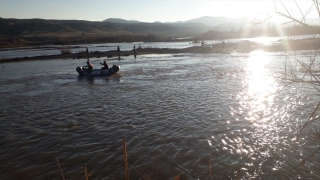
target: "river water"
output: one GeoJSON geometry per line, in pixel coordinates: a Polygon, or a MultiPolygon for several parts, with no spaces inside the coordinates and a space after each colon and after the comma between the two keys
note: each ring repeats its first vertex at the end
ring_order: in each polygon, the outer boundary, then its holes
{"type": "MultiPolygon", "coordinates": [[[[87,164],[88,173],[92,173],[89,179],[124,179],[122,139],[126,137],[130,179],[142,179],[146,175],[152,179],[173,179],[179,175],[185,179],[320,179],[320,153],[315,154],[305,165],[294,168],[304,158],[310,154],[309,150],[319,147],[319,140],[309,144],[305,141],[298,142],[294,140],[297,132],[308,118],[319,101],[316,90],[302,83],[285,84],[278,79],[284,70],[284,53],[266,53],[257,51],[247,54],[182,54],[146,55],[125,57],[121,60],[107,59],[108,65],[120,65],[120,72],[110,77],[101,77],[87,78],[78,76],[75,67],[85,64],[86,59],[46,60],[1,64],[0,71],[0,121],[1,125],[0,142],[0,179],[61,179],[55,156],[58,157],[65,179],[84,179],[83,164],[87,164]]],[[[104,58],[93,58],[89,60],[97,67],[104,58]]],[[[303,58],[309,56],[301,53],[298,57],[303,58]]]]}
{"type": "MultiPolygon", "coordinates": [[[[97,51],[102,52],[114,50],[119,46],[122,51],[126,51],[133,50],[134,46],[144,48],[170,48],[177,49],[186,48],[194,46],[200,46],[200,43],[192,43],[192,41],[186,41],[182,42],[132,42],[114,43],[92,44],[86,44],[66,46],[56,45],[45,45],[33,47],[13,48],[4,48],[0,49],[0,59],[13,58],[29,57],[54,55],[61,54],[60,49],[67,49],[71,51],[69,52],[75,53],[82,52],[86,51],[86,47],[91,52],[97,51]]],[[[287,39],[304,39],[313,38],[313,35],[301,35],[297,36],[292,36],[268,37],[246,38],[222,39],[227,43],[240,43],[243,41],[250,41],[262,44],[262,45],[269,46],[278,43],[282,40],[287,39]]],[[[206,43],[213,44],[218,44],[222,43],[222,40],[207,40],[206,43]]],[[[319,38],[319,34],[315,37],[319,38]]]]}

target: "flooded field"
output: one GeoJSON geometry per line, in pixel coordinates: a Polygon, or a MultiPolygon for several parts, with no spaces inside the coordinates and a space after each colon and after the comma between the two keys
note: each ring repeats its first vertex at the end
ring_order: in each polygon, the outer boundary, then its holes
{"type": "MultiPolygon", "coordinates": [[[[87,163],[88,173],[92,173],[91,179],[124,179],[122,138],[126,137],[130,179],[140,179],[145,173],[152,179],[172,179],[179,175],[188,179],[320,179],[320,153],[315,154],[305,165],[293,168],[311,152],[304,148],[307,142],[298,142],[294,140],[297,132],[308,118],[319,101],[318,92],[306,84],[300,83],[283,84],[279,78],[284,70],[283,61],[285,57],[283,53],[264,53],[259,51],[246,54],[204,54],[146,55],[136,57],[129,56],[120,61],[107,58],[109,65],[120,65],[120,72],[110,77],[78,77],[75,67],[85,65],[86,59],[48,60],[1,64],[0,71],[0,124],[0,154],[1,168],[0,179],[60,179],[60,173],[55,158],[56,154],[66,179],[83,179],[83,164],[87,163]]],[[[98,59],[89,59],[96,68],[105,58],[98,59]]],[[[307,145],[311,149],[319,147],[319,140],[307,145]]]]}
{"type": "MultiPolygon", "coordinates": [[[[14,48],[0,48],[0,59],[18,58],[40,56],[45,56],[61,54],[61,49],[67,49],[74,53],[83,52],[88,48],[89,52],[97,51],[102,52],[116,50],[118,45],[122,51],[127,51],[132,50],[136,45],[136,48],[164,48],[179,49],[191,47],[196,46],[200,46],[202,43],[193,43],[190,41],[180,42],[133,42],[113,43],[91,44],[82,44],[67,46],[69,45],[46,45],[30,47],[14,48]]],[[[300,35],[289,37],[285,36],[277,37],[267,37],[247,38],[225,39],[224,41],[227,43],[240,43],[244,41],[251,41],[262,45],[269,46],[280,42],[285,39],[303,39],[314,38],[310,35],[300,35]]],[[[222,43],[222,40],[207,40],[206,43],[213,44],[218,44],[222,43]]]]}

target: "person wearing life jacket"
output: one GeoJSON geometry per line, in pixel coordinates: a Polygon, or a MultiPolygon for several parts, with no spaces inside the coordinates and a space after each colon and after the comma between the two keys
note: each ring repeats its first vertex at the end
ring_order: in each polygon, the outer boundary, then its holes
{"type": "Polygon", "coordinates": [[[89,58],[87,61],[87,66],[83,66],[86,68],[84,70],[91,74],[93,71],[93,65],[89,62],[89,58]]]}
{"type": "Polygon", "coordinates": [[[89,61],[87,62],[88,68],[88,72],[91,73],[93,72],[93,66],[89,61]]]}
{"type": "Polygon", "coordinates": [[[105,66],[100,69],[102,70],[108,70],[109,68],[109,67],[106,61],[104,61],[104,62],[99,64],[103,65],[105,66]]]}

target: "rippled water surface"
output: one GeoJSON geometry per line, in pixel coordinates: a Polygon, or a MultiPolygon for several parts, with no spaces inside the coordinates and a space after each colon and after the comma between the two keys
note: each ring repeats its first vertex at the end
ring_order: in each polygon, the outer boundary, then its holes
{"type": "MultiPolygon", "coordinates": [[[[59,169],[56,162],[55,155],[59,158],[62,170],[66,179],[83,179],[83,163],[87,164],[88,172],[93,174],[89,179],[124,179],[122,137],[126,137],[130,179],[138,179],[145,175],[153,179],[174,179],[178,174],[187,179],[314,179],[320,179],[320,154],[316,154],[305,165],[294,168],[309,152],[301,147],[305,144],[294,140],[296,133],[312,112],[318,102],[317,91],[306,85],[293,83],[286,86],[276,77],[282,76],[284,55],[280,54],[257,52],[246,54],[205,54],[148,55],[138,56],[135,60],[131,55],[120,61],[111,59],[107,60],[110,65],[116,64],[121,66],[120,72],[110,77],[96,77],[92,78],[78,77],[75,68],[85,63],[86,59],[74,60],[57,60],[33,61],[3,64],[0,68],[0,124],[0,158],[1,164],[0,179],[60,179],[59,169]]],[[[92,64],[96,66],[104,59],[91,59],[92,64]]],[[[318,141],[311,146],[319,147],[318,141]]]]}

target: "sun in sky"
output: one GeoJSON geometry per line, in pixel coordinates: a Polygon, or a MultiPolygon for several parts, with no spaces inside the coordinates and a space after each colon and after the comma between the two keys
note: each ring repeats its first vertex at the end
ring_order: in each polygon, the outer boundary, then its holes
{"type": "Polygon", "coordinates": [[[231,18],[248,17],[254,17],[262,15],[268,15],[273,13],[273,5],[272,1],[255,1],[251,0],[233,1],[228,0],[226,1],[211,1],[211,6],[207,7],[207,11],[208,9],[210,12],[210,8],[214,7],[218,7],[213,9],[217,10],[212,12],[212,16],[221,15],[231,18]]]}
{"type": "Polygon", "coordinates": [[[262,19],[271,17],[274,20],[281,19],[280,13],[299,19],[303,18],[305,16],[312,18],[318,17],[318,13],[314,7],[315,7],[312,0],[263,0],[259,1],[247,0],[236,1],[232,0],[225,1],[211,1],[211,5],[205,8],[208,15],[212,7],[216,6],[220,8],[212,12],[211,16],[217,16],[222,15],[226,17],[232,18],[247,17],[251,18],[262,19]]]}

